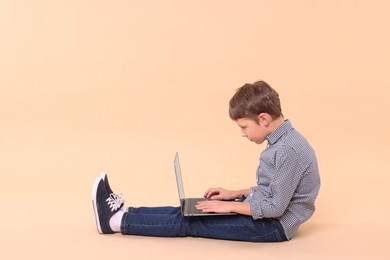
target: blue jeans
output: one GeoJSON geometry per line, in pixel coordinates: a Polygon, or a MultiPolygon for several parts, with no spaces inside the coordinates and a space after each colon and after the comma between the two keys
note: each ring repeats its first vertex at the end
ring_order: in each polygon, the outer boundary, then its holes
{"type": "Polygon", "coordinates": [[[252,217],[243,215],[211,216],[193,217],[186,217],[181,214],[180,207],[143,207],[135,208],[131,207],[124,213],[121,224],[121,232],[125,235],[135,235],[165,237],[184,237],[188,236],[209,238],[231,240],[257,242],[281,242],[287,240],[282,227],[278,220],[274,219],[264,219],[254,220],[252,217]]]}

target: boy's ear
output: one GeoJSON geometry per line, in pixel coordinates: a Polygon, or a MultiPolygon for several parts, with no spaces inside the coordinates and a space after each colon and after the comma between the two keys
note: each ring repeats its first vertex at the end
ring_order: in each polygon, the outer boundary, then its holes
{"type": "Polygon", "coordinates": [[[260,113],[257,118],[259,124],[266,126],[268,126],[270,122],[271,116],[269,114],[265,113],[260,113]]]}

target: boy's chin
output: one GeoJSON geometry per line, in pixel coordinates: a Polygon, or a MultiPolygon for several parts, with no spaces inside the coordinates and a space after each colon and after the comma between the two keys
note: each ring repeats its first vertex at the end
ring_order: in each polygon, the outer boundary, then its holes
{"type": "Polygon", "coordinates": [[[251,141],[253,142],[260,145],[261,144],[266,140],[264,140],[259,141],[251,140],[251,141]]]}

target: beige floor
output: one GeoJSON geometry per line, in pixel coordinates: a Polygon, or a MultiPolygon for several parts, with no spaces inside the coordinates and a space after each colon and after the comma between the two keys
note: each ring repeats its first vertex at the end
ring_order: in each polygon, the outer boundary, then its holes
{"type": "Polygon", "coordinates": [[[156,1],[152,4],[148,1],[0,1],[0,238],[0,259],[135,259],[176,258],[191,251],[190,259],[202,256],[208,259],[389,259],[389,173],[390,121],[387,115],[389,110],[390,80],[388,76],[390,38],[387,32],[390,22],[388,1],[244,1],[156,1]],[[261,78],[267,81],[279,91],[284,114],[309,140],[315,149],[319,160],[322,182],[316,213],[310,221],[304,224],[295,238],[287,243],[273,244],[257,244],[194,238],[155,238],[97,234],[91,203],[91,186],[95,177],[102,171],[108,171],[113,188],[124,196],[128,205],[178,205],[172,162],[175,151],[180,152],[187,195],[200,195],[209,187],[243,188],[253,185],[259,152],[264,149],[240,137],[239,129],[227,116],[227,103],[237,87],[261,78]]]}

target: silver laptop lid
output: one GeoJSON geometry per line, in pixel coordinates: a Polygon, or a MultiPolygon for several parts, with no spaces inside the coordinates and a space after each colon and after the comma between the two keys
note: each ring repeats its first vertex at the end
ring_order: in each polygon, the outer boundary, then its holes
{"type": "Polygon", "coordinates": [[[184,199],[185,201],[185,197],[183,183],[182,178],[180,165],[179,156],[178,152],[177,151],[175,157],[174,162],[174,166],[176,177],[177,184],[179,196],[181,206],[184,199]]]}

